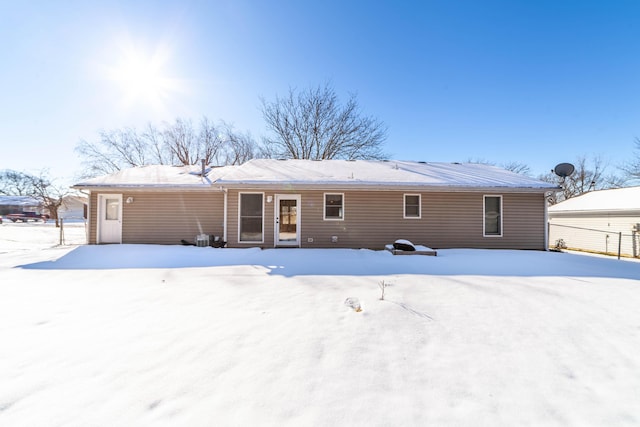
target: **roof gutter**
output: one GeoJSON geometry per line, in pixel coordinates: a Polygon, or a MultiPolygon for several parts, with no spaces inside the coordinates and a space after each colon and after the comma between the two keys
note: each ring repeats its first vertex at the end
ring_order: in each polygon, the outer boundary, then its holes
{"type": "Polygon", "coordinates": [[[410,191],[433,192],[477,192],[498,191],[504,193],[546,193],[552,191],[556,191],[556,188],[550,188],[494,186],[461,186],[439,185],[411,184],[399,184],[395,185],[383,184],[331,183],[326,183],[316,184],[291,182],[271,183],[246,181],[241,183],[235,182],[216,182],[230,189],[267,189],[280,190],[284,189],[291,190],[320,190],[331,191],[338,190],[342,191],[349,190],[374,191],[410,191]]]}
{"type": "Polygon", "coordinates": [[[619,216],[636,216],[640,215],[640,209],[605,209],[601,210],[561,210],[563,211],[555,210],[550,210],[548,214],[552,217],[573,216],[600,216],[604,215],[619,216]]]}
{"type": "Polygon", "coordinates": [[[544,250],[549,252],[549,230],[550,224],[549,226],[548,208],[549,202],[548,204],[548,199],[555,191],[549,191],[545,192],[544,199],[544,223],[543,221],[544,227],[544,250]]]}
{"type": "Polygon", "coordinates": [[[145,185],[135,184],[113,185],[94,185],[88,186],[80,184],[70,187],[78,190],[99,191],[119,191],[124,190],[132,192],[165,191],[213,191],[217,192],[222,191],[220,186],[216,186],[208,184],[202,185],[145,185]]]}

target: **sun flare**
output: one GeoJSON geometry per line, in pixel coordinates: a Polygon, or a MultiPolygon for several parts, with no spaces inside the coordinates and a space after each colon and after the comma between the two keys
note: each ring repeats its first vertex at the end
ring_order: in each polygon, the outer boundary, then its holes
{"type": "Polygon", "coordinates": [[[110,70],[110,79],[115,81],[122,92],[124,106],[140,105],[160,109],[167,103],[171,93],[177,90],[175,79],[169,78],[166,71],[169,54],[168,49],[158,48],[150,55],[130,46],[122,51],[120,58],[110,70]]]}

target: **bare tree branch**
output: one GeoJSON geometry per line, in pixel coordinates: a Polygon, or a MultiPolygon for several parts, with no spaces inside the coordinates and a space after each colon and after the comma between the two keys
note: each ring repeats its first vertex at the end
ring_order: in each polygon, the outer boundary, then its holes
{"type": "Polygon", "coordinates": [[[48,177],[46,171],[41,171],[39,175],[33,175],[23,172],[11,171],[7,170],[0,173],[0,186],[3,194],[21,196],[28,196],[38,200],[41,206],[49,211],[50,217],[56,221],[56,226],[59,226],[58,217],[58,209],[63,203],[64,197],[68,195],[69,191],[64,187],[56,186],[48,177]]]}
{"type": "Polygon", "coordinates": [[[24,173],[11,170],[6,170],[1,172],[0,173],[0,194],[19,196],[25,196],[30,195],[31,186],[31,182],[28,176],[24,173]]]}
{"type": "Polygon", "coordinates": [[[46,172],[42,172],[37,176],[30,176],[32,188],[31,189],[31,196],[35,198],[41,202],[44,208],[48,210],[51,218],[55,220],[56,226],[59,226],[59,217],[58,210],[63,203],[65,197],[70,193],[66,188],[57,186],[48,178],[46,172]]]}
{"type": "Polygon", "coordinates": [[[238,165],[256,157],[257,145],[249,133],[238,133],[229,125],[225,125],[225,144],[223,148],[223,155],[222,164],[231,165],[238,165]]]}
{"type": "Polygon", "coordinates": [[[386,138],[387,130],[383,123],[372,117],[362,116],[355,95],[351,95],[345,105],[341,106],[333,89],[327,84],[301,91],[290,88],[287,96],[283,98],[277,96],[273,103],[262,99],[262,112],[268,128],[274,136],[264,139],[266,153],[282,157],[297,159],[379,159],[385,157],[381,147],[386,138]]]}
{"type": "MultiPolygon", "coordinates": [[[[527,176],[530,176],[531,172],[530,166],[526,164],[519,161],[511,161],[509,162],[503,163],[497,166],[510,171],[516,173],[527,176]]],[[[493,166],[496,166],[496,163],[481,158],[479,159],[468,159],[467,161],[470,163],[485,164],[493,166]]]]}
{"type": "Polygon", "coordinates": [[[243,162],[253,157],[259,148],[249,134],[240,134],[233,131],[232,127],[223,123],[217,125],[204,116],[196,129],[190,120],[177,118],[173,123],[164,123],[160,129],[150,123],[143,131],[139,132],[132,128],[119,129],[99,132],[99,139],[96,143],[81,139],[75,150],[82,158],[82,162],[85,168],[85,177],[109,174],[125,168],[154,164],[172,164],[185,165],[198,164],[203,158],[207,164],[223,165],[243,162]]]}
{"type": "Polygon", "coordinates": [[[558,192],[551,198],[550,203],[554,204],[585,193],[591,191],[612,188],[618,188],[623,185],[623,181],[619,176],[612,174],[606,174],[607,166],[601,156],[595,156],[590,159],[584,156],[580,156],[574,164],[575,170],[570,176],[563,178],[558,176],[552,171],[545,175],[540,176],[539,179],[562,187],[562,191],[558,192]]]}
{"type": "Polygon", "coordinates": [[[636,137],[634,141],[635,147],[635,152],[630,160],[623,164],[620,168],[624,172],[626,180],[633,182],[640,181],[640,138],[636,137]]]}
{"type": "Polygon", "coordinates": [[[518,161],[510,161],[512,162],[508,162],[501,165],[503,168],[512,172],[527,176],[531,175],[531,171],[530,166],[526,164],[518,161]]]}
{"type": "Polygon", "coordinates": [[[191,121],[177,118],[173,124],[165,123],[163,134],[165,148],[169,151],[176,160],[178,164],[187,165],[195,164],[199,161],[198,156],[198,149],[193,128],[191,121]]]}

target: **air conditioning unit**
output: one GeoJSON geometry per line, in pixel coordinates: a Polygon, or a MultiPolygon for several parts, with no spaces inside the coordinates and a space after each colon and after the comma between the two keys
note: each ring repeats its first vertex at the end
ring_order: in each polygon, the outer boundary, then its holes
{"type": "Polygon", "coordinates": [[[197,248],[198,247],[205,247],[209,246],[209,235],[205,234],[199,234],[201,235],[197,235],[195,239],[197,248]]]}

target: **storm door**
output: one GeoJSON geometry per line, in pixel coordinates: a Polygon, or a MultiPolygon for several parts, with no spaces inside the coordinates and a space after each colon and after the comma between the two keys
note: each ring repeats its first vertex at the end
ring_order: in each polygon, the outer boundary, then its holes
{"type": "Polygon", "coordinates": [[[275,223],[275,246],[300,246],[300,195],[276,195],[275,202],[276,202],[275,223]]]}
{"type": "Polygon", "coordinates": [[[98,243],[122,243],[122,194],[98,194],[98,228],[97,232],[98,236],[98,243]]]}

